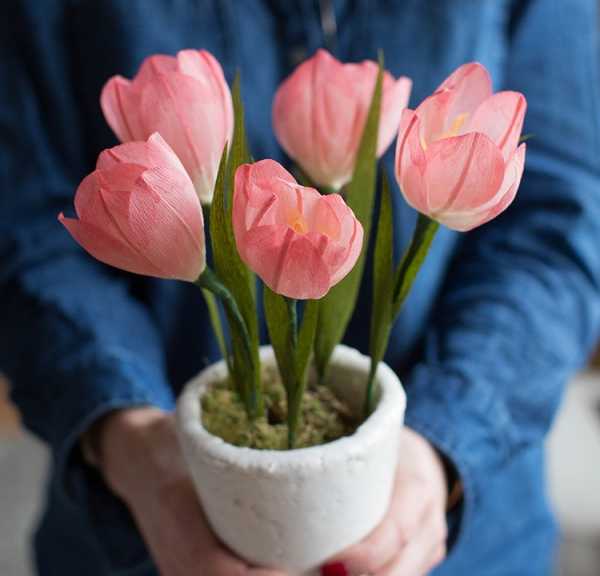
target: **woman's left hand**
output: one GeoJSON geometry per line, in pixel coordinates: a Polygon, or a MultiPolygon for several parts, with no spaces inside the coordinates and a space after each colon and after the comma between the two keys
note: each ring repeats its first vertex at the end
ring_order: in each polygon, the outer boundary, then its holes
{"type": "Polygon", "coordinates": [[[427,440],[412,430],[404,428],[402,434],[402,456],[398,466],[394,493],[386,516],[378,527],[362,541],[339,555],[322,568],[322,576],[350,576],[367,574],[374,576],[424,576],[444,559],[446,552],[447,526],[446,519],[446,509],[448,494],[448,484],[441,457],[427,440]]]}

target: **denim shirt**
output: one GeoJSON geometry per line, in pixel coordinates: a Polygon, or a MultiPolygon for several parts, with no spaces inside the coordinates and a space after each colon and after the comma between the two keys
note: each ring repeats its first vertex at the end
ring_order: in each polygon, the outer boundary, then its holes
{"type": "MultiPolygon", "coordinates": [[[[556,531],[545,498],[542,445],[568,378],[583,362],[597,338],[600,312],[600,142],[595,0],[337,0],[332,2],[291,0],[15,0],[3,7],[0,37],[0,367],[13,382],[12,397],[22,411],[26,426],[47,443],[53,455],[45,512],[34,541],[39,573],[65,576],[150,575],[156,573],[126,508],[108,491],[97,473],[82,463],[77,440],[95,419],[113,408],[148,404],[171,410],[184,382],[218,355],[203,302],[194,286],[133,276],[100,264],[84,253],[55,220],[59,211],[72,211],[73,192],[81,178],[93,169],[98,152],[117,143],[100,114],[99,92],[112,74],[133,75],[145,56],[192,47],[209,49],[222,63],[228,80],[240,69],[253,157],[284,160],[272,132],[270,110],[275,88],[299,61],[324,45],[345,62],[373,58],[382,47],[388,70],[414,79],[413,108],[458,65],[475,59],[489,67],[496,87],[522,91],[529,101],[525,132],[529,135],[526,170],[516,202],[496,221],[465,235],[441,229],[393,334],[387,360],[401,374],[408,393],[407,424],[426,437],[455,464],[464,485],[464,503],[451,518],[452,540],[448,560],[433,573],[440,576],[534,576],[550,573],[556,531]]],[[[345,341],[362,350],[367,349],[370,285],[368,276],[345,341]]],[[[397,254],[407,245],[416,215],[394,191],[397,254]]],[[[392,150],[383,161],[392,171],[392,150]]]]}

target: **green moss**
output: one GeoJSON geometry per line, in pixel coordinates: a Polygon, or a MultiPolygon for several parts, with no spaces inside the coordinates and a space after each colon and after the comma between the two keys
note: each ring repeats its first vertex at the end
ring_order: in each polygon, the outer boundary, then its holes
{"type": "MultiPolygon", "coordinates": [[[[277,371],[271,368],[264,368],[262,376],[263,380],[266,417],[251,422],[248,418],[243,405],[227,380],[216,385],[202,397],[202,424],[212,434],[233,445],[261,449],[286,450],[288,437],[286,420],[287,412],[285,392],[277,371]]],[[[335,396],[328,387],[309,385],[304,395],[302,406],[302,414],[298,432],[296,447],[300,448],[324,444],[353,433],[357,426],[348,407],[335,396]]]]}

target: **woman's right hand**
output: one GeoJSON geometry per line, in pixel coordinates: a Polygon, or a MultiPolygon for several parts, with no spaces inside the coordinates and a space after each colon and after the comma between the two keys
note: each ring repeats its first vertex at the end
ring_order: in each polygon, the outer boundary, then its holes
{"type": "Polygon", "coordinates": [[[96,430],[99,463],[107,484],[127,505],[162,576],[287,576],[281,572],[251,567],[228,551],[215,537],[209,527],[183,460],[177,439],[172,414],[148,407],[140,407],[113,412],[103,419],[96,430]]]}

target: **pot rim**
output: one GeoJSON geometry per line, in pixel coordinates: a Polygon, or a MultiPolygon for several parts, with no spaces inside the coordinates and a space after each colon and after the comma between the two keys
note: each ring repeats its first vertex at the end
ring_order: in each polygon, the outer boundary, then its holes
{"type": "MultiPolygon", "coordinates": [[[[220,360],[204,369],[185,386],[177,404],[176,413],[179,435],[202,445],[202,451],[210,459],[238,468],[251,469],[255,472],[263,471],[272,477],[280,471],[287,474],[290,468],[300,468],[305,471],[315,468],[329,467],[338,463],[346,462],[353,457],[358,459],[385,434],[389,426],[400,426],[406,405],[406,395],[398,377],[388,365],[383,362],[379,365],[376,378],[381,390],[379,401],[373,413],[351,435],[320,445],[289,450],[265,450],[235,446],[208,432],[202,424],[201,397],[212,384],[223,379],[227,373],[225,360],[220,360]]],[[[332,355],[332,369],[336,364],[348,366],[368,375],[370,358],[353,348],[339,344],[332,355]]],[[[275,361],[272,346],[260,346],[261,362],[275,361]]]]}

